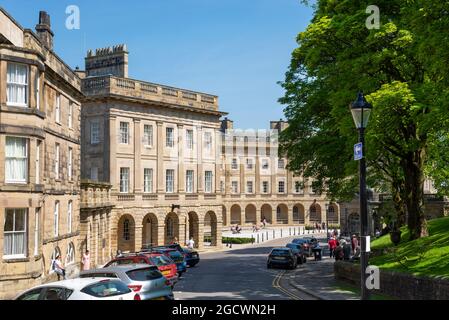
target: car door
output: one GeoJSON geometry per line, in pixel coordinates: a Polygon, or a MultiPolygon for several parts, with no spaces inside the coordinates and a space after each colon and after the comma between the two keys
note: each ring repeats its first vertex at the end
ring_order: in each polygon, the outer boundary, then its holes
{"type": "Polygon", "coordinates": [[[31,300],[29,301],[36,300],[40,300],[41,293],[43,292],[44,288],[37,288],[26,292],[19,296],[16,300],[31,300]]]}
{"type": "Polygon", "coordinates": [[[62,301],[67,300],[73,291],[69,289],[62,287],[46,287],[42,294],[40,298],[40,300],[53,300],[62,301]]]}

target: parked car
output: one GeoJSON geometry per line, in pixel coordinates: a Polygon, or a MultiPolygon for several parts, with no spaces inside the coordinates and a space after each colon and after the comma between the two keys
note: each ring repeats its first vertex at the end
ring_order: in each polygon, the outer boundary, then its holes
{"type": "Polygon", "coordinates": [[[178,282],[177,267],[175,262],[161,253],[155,252],[144,252],[142,253],[127,254],[116,258],[108,262],[104,267],[109,267],[122,265],[135,264],[146,264],[156,266],[163,275],[167,280],[171,281],[173,287],[178,282]]]}
{"type": "Polygon", "coordinates": [[[292,243],[302,245],[304,250],[305,255],[308,257],[312,256],[312,246],[310,240],[310,239],[303,238],[293,239],[292,243]]]}
{"type": "Polygon", "coordinates": [[[153,247],[150,252],[158,252],[163,254],[173,260],[176,264],[178,275],[180,276],[185,272],[187,271],[187,265],[186,260],[183,254],[181,254],[178,250],[165,247],[153,247]]]}
{"type": "Polygon", "coordinates": [[[156,266],[150,266],[146,264],[132,264],[130,265],[120,265],[80,272],[80,278],[94,278],[98,277],[105,278],[114,278],[119,279],[125,283],[129,288],[139,295],[140,300],[174,300],[171,282],[165,278],[156,266]]]}
{"type": "Polygon", "coordinates": [[[299,264],[306,263],[307,261],[307,259],[304,248],[304,244],[292,243],[290,243],[286,245],[286,247],[292,249],[293,252],[297,258],[297,263],[299,264]]]}
{"type": "Polygon", "coordinates": [[[22,293],[15,298],[15,300],[140,300],[140,296],[131,290],[125,283],[118,279],[113,279],[101,277],[97,277],[95,278],[79,278],[54,282],[43,285],[37,286],[22,293]]]}
{"type": "MultiPolygon", "coordinates": [[[[166,248],[175,249],[184,255],[185,260],[187,264],[187,266],[192,267],[199,263],[200,260],[199,253],[195,250],[183,247],[179,244],[172,244],[168,245],[155,247],[158,248],[166,248]]],[[[151,250],[151,247],[146,248],[151,250]]]]}
{"type": "Polygon", "coordinates": [[[294,269],[297,267],[297,259],[296,257],[291,249],[286,247],[281,247],[283,248],[273,248],[268,256],[267,267],[269,269],[276,266],[281,267],[287,268],[294,269]]]}

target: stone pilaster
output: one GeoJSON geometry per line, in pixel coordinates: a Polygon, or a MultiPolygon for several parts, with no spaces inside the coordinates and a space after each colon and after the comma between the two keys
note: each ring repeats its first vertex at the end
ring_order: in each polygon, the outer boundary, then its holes
{"type": "Polygon", "coordinates": [[[140,119],[134,118],[134,171],[134,193],[138,193],[142,192],[142,184],[143,186],[142,178],[143,172],[141,172],[141,147],[142,143],[141,130],[141,123],[140,119]]]}
{"type": "Polygon", "coordinates": [[[114,192],[119,192],[119,181],[117,181],[118,171],[116,163],[116,151],[118,140],[116,116],[112,115],[109,115],[109,150],[110,148],[109,157],[109,179],[112,186],[111,191],[114,192]]]}
{"type": "Polygon", "coordinates": [[[197,192],[199,193],[203,193],[204,191],[204,177],[202,160],[203,150],[203,132],[202,127],[197,127],[197,162],[198,160],[197,169],[197,192]]]}
{"type": "Polygon", "coordinates": [[[184,162],[184,138],[183,140],[184,132],[184,126],[182,125],[178,125],[178,178],[178,192],[182,194],[183,193],[185,192],[185,175],[186,173],[184,167],[185,169],[184,162]]]}
{"type": "Polygon", "coordinates": [[[163,123],[161,122],[157,122],[157,171],[156,175],[157,179],[157,192],[158,194],[165,193],[164,184],[165,186],[164,180],[165,182],[164,174],[163,169],[164,171],[164,151],[163,130],[163,123]]]}

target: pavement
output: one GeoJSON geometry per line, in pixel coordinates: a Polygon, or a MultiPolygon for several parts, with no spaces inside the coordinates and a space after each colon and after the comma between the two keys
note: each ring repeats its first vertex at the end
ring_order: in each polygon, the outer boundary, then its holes
{"type": "Polygon", "coordinates": [[[295,300],[358,300],[359,297],[348,291],[338,290],[333,273],[333,260],[326,256],[320,261],[313,261],[312,257],[308,258],[308,262],[300,266],[295,270],[267,269],[266,264],[267,257],[272,248],[278,246],[284,246],[292,240],[302,236],[296,236],[269,241],[259,244],[233,245],[233,249],[224,247],[221,251],[213,252],[203,252],[200,256],[201,260],[199,264],[185,273],[174,289],[175,299],[180,300],[282,300],[290,299],[295,300]]]}

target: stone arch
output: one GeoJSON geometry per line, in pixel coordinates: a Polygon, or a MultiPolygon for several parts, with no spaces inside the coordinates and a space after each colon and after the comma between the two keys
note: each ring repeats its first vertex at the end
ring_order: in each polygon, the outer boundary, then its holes
{"type": "Polygon", "coordinates": [[[241,217],[241,208],[238,204],[234,204],[231,208],[230,210],[231,216],[231,222],[230,220],[231,225],[237,224],[241,225],[242,224],[241,217]]]}
{"type": "Polygon", "coordinates": [[[218,244],[218,220],[216,215],[214,211],[209,211],[205,214],[204,221],[204,234],[206,235],[210,235],[211,242],[211,246],[217,246],[218,244]]]}
{"type": "Polygon", "coordinates": [[[288,224],[288,209],[287,205],[283,204],[279,204],[277,207],[276,212],[276,218],[277,224],[288,224]]]}
{"type": "Polygon", "coordinates": [[[195,247],[199,246],[200,239],[201,240],[199,236],[199,217],[197,213],[192,211],[188,213],[189,229],[188,239],[186,239],[186,241],[192,237],[195,242],[195,247]]]}
{"type": "Polygon", "coordinates": [[[321,215],[321,208],[319,204],[315,203],[311,205],[309,211],[310,209],[310,222],[315,223],[321,223],[322,220],[321,215]]]}
{"type": "Polygon", "coordinates": [[[164,240],[165,244],[170,244],[174,242],[174,241],[178,241],[179,243],[179,218],[177,214],[173,212],[169,212],[171,213],[168,213],[165,219],[165,235],[164,240]]]}
{"type": "Polygon", "coordinates": [[[149,213],[143,218],[142,223],[142,247],[144,248],[148,248],[152,246],[157,246],[158,244],[158,234],[159,228],[158,230],[159,225],[157,216],[153,213],[149,213]]]}
{"type": "Polygon", "coordinates": [[[360,216],[358,212],[352,212],[348,217],[348,232],[351,234],[359,234],[360,232],[360,216]]]}
{"type": "Polygon", "coordinates": [[[271,205],[267,204],[263,204],[261,208],[261,218],[263,222],[263,219],[266,219],[267,222],[271,224],[273,223],[272,210],[272,209],[271,205]]]}
{"type": "Polygon", "coordinates": [[[122,252],[135,252],[135,222],[132,216],[128,214],[125,214],[120,217],[118,224],[118,249],[122,252]]]}
{"type": "Polygon", "coordinates": [[[327,218],[329,225],[334,225],[339,223],[338,206],[334,203],[333,203],[329,205],[328,210],[328,214],[327,218]]]}
{"type": "Polygon", "coordinates": [[[257,224],[257,220],[256,209],[255,205],[251,204],[248,204],[245,208],[245,224],[257,224]]]}
{"type": "Polygon", "coordinates": [[[304,211],[305,213],[304,206],[301,204],[295,204],[293,208],[293,223],[296,224],[304,224],[305,222],[305,216],[304,211]]]}

